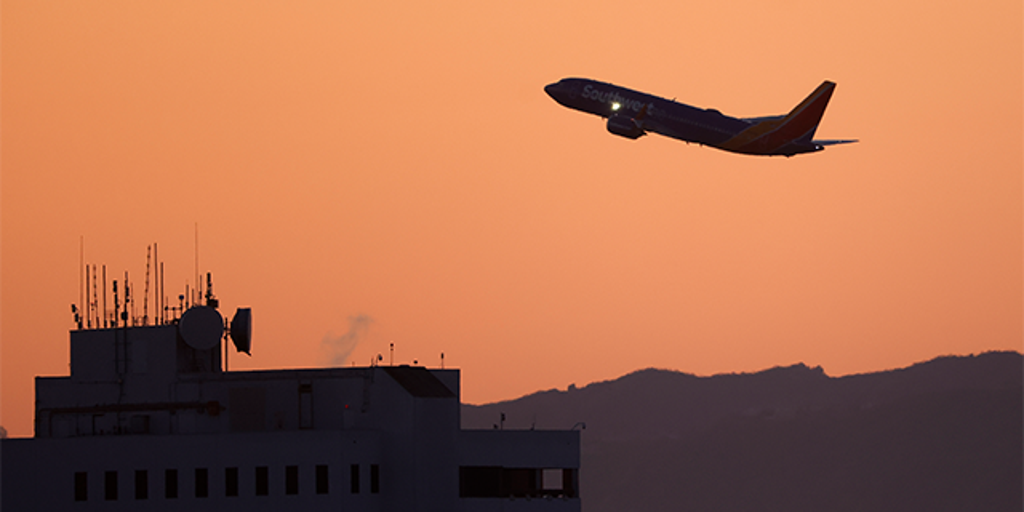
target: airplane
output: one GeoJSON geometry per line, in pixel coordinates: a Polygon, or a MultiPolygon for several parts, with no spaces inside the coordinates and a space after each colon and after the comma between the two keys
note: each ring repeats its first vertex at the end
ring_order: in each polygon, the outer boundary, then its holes
{"type": "Polygon", "coordinates": [[[607,118],[607,130],[613,134],[635,140],[650,132],[681,140],[748,155],[787,156],[820,151],[831,145],[854,143],[856,139],[828,140],[814,140],[813,138],[836,84],[827,80],[786,115],[738,118],[725,115],[715,109],[703,109],[611,84],[585,78],[565,78],[544,88],[546,93],[562,106],[607,118]]]}

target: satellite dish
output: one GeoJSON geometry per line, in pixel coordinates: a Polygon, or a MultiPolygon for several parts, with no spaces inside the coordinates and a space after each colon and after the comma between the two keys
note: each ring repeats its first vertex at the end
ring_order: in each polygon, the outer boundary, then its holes
{"type": "Polygon", "coordinates": [[[194,306],[186,311],[182,316],[179,322],[179,333],[187,345],[197,350],[209,350],[219,345],[223,332],[223,320],[220,314],[214,308],[207,306],[194,306]]]}
{"type": "Polygon", "coordinates": [[[251,308],[237,308],[236,312],[232,320],[230,328],[230,336],[238,352],[243,352],[251,356],[251,339],[252,325],[251,308]]]}

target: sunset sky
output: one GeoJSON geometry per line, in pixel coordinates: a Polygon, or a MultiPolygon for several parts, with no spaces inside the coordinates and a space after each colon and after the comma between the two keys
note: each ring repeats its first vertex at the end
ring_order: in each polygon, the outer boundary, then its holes
{"type": "Polygon", "coordinates": [[[231,354],[231,370],[325,366],[338,359],[336,339],[353,329],[359,340],[346,363],[364,365],[395,342],[395,362],[461,367],[464,402],[507,400],[534,391],[608,379],[651,366],[704,375],[751,371],[802,362],[838,376],[900,367],[937,356],[1022,348],[1023,9],[1020,0],[981,2],[662,1],[372,2],[310,1],[95,1],[3,0],[2,14],[2,418],[12,436],[31,436],[35,375],[68,375],[71,308],[80,296],[80,242],[86,263],[107,266],[108,280],[130,274],[141,314],[147,246],[158,242],[171,297],[194,285],[196,225],[201,273],[211,272],[222,312],[253,307],[253,357],[231,354]],[[742,117],[786,113],[826,78],[839,84],[816,136],[862,141],[788,159],[742,156],[652,135],[633,141],[610,135],[599,118],[563,108],[544,94],[543,85],[571,76],[594,78],[742,117]]]}

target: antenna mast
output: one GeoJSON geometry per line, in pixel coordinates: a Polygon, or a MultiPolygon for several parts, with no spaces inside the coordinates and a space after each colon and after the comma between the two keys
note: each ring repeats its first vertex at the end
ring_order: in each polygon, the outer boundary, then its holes
{"type": "MultiPolygon", "coordinates": [[[[99,303],[97,299],[97,276],[96,265],[93,264],[92,272],[93,284],[92,282],[93,300],[94,305],[93,310],[96,314],[96,325],[99,329],[101,324],[100,322],[99,317],[100,312],[98,310],[99,303]]],[[[103,305],[105,314],[106,302],[106,292],[105,265],[103,266],[104,272],[104,295],[103,293],[104,300],[103,305]]],[[[105,315],[104,317],[104,323],[105,321],[105,315]]]]}
{"type": "Polygon", "coordinates": [[[161,275],[160,271],[162,267],[159,262],[158,253],[158,243],[153,243],[154,257],[154,271],[156,275],[154,284],[155,286],[155,323],[159,325],[163,325],[162,307],[163,303],[162,300],[161,275]]]}
{"type": "Polygon", "coordinates": [[[86,322],[86,328],[91,328],[92,315],[90,295],[89,286],[89,269],[87,264],[85,267],[85,297],[86,301],[84,302],[86,322]]]}
{"type": "MultiPolygon", "coordinates": [[[[79,307],[84,307],[85,305],[84,299],[85,295],[84,270],[84,236],[80,234],[80,294],[79,307]]],[[[78,328],[81,329],[81,323],[79,322],[78,328]]]]}
{"type": "Polygon", "coordinates": [[[145,245],[145,292],[142,298],[142,325],[146,326],[150,325],[150,254],[154,248],[145,245]]]}
{"type": "Polygon", "coordinates": [[[119,297],[117,289],[117,281],[116,279],[112,281],[113,289],[113,294],[115,310],[115,320],[114,327],[118,326],[117,325],[117,313],[119,312],[120,306],[119,297]]]}
{"type": "MultiPolygon", "coordinates": [[[[124,310],[120,317],[124,322],[126,328],[129,324],[129,317],[133,316],[129,304],[132,303],[130,292],[129,275],[127,271],[125,271],[123,284],[124,300],[124,310]]],[[[134,325],[134,319],[132,318],[132,325],[134,325]]]]}
{"type": "Polygon", "coordinates": [[[194,295],[201,290],[201,281],[199,271],[199,250],[198,245],[199,241],[198,232],[198,222],[195,222],[194,234],[195,238],[194,244],[195,256],[195,267],[194,271],[195,281],[194,280],[195,286],[192,292],[192,303],[195,304],[199,302],[194,295]]]}
{"type": "MultiPolygon", "coordinates": [[[[107,289],[106,270],[105,265],[102,266],[103,272],[103,326],[106,327],[108,326],[108,320],[109,314],[107,310],[106,296],[107,289]]],[[[95,266],[94,264],[93,272],[94,276],[94,281],[96,277],[95,266]]],[[[97,317],[97,327],[99,327],[100,323],[97,317]]],[[[95,292],[95,282],[94,284],[94,294],[95,292]]],[[[115,286],[116,289],[116,283],[115,286]]]]}
{"type": "Polygon", "coordinates": [[[161,317],[161,324],[166,324],[166,318],[167,302],[165,294],[164,283],[164,269],[163,262],[159,262],[159,282],[161,307],[160,308],[159,313],[161,317]]]}

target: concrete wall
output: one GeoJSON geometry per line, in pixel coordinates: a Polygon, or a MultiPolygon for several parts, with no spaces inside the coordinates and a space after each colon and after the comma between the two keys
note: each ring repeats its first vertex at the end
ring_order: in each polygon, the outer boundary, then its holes
{"type": "Polygon", "coordinates": [[[460,451],[459,466],[498,466],[514,468],[580,468],[579,452],[580,438],[580,431],[508,430],[461,430],[459,446],[460,451]]]}

